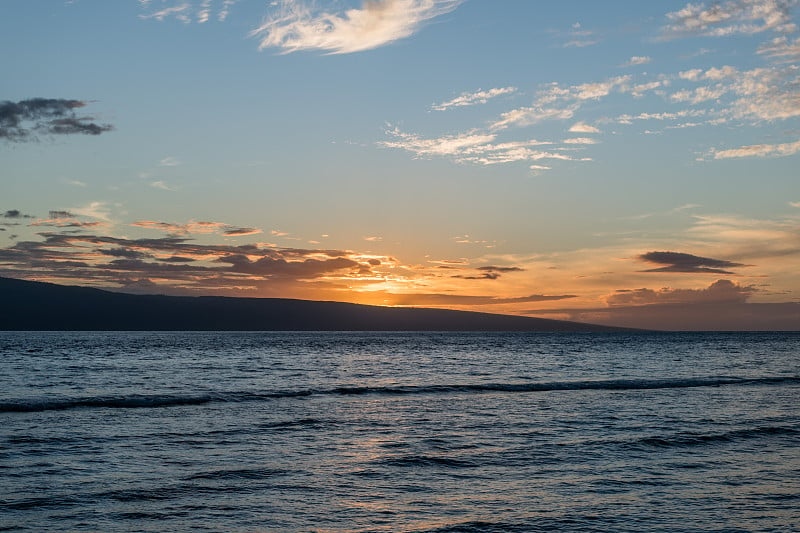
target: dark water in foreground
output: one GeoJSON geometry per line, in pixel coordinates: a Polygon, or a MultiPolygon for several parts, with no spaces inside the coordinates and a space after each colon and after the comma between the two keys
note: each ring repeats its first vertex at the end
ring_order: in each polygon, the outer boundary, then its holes
{"type": "Polygon", "coordinates": [[[428,532],[643,531],[800,531],[800,334],[192,333],[0,333],[0,531],[424,531],[428,532]]]}

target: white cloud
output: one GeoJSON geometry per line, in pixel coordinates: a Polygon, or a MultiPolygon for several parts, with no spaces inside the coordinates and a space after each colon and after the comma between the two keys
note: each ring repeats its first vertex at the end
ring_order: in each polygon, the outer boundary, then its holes
{"type": "Polygon", "coordinates": [[[184,3],[170,7],[145,15],[140,15],[140,18],[145,19],[155,19],[159,21],[162,21],[169,17],[174,17],[182,22],[187,23],[191,22],[191,19],[188,14],[191,7],[190,3],[184,3]]]}
{"type": "Polygon", "coordinates": [[[629,88],[628,92],[637,98],[644,96],[645,92],[654,90],[659,88],[666,84],[664,81],[655,81],[651,82],[645,83],[635,85],[629,88]]]}
{"type": "Polygon", "coordinates": [[[566,144],[581,144],[585,145],[592,144],[596,144],[599,142],[594,139],[585,137],[578,138],[572,138],[562,141],[566,144]]]}
{"type": "Polygon", "coordinates": [[[578,122],[569,128],[568,132],[577,133],[600,133],[599,129],[593,126],[586,124],[582,122],[578,122]]]}
{"type": "Polygon", "coordinates": [[[462,154],[466,151],[477,146],[484,146],[494,141],[496,136],[492,134],[486,134],[468,133],[431,139],[424,139],[412,134],[402,132],[396,128],[387,132],[394,137],[396,141],[387,141],[379,144],[387,147],[404,149],[414,153],[417,157],[436,156],[449,156],[462,154]]]}
{"type": "Polygon", "coordinates": [[[632,56],[630,59],[621,65],[623,67],[627,67],[647,64],[652,62],[652,58],[647,56],[632,56]]]}
{"type": "Polygon", "coordinates": [[[394,41],[408,37],[417,31],[424,22],[454,9],[464,0],[366,0],[360,9],[350,9],[342,13],[333,13],[325,11],[304,0],[283,0],[277,13],[250,34],[260,38],[260,49],[276,47],[286,53],[302,50],[319,50],[334,54],[349,53],[373,49],[394,41]]]}
{"type": "MultiPolygon", "coordinates": [[[[231,7],[239,0],[197,0],[193,1],[181,0],[171,0],[171,6],[139,16],[140,18],[147,19],[154,19],[159,21],[163,21],[168,18],[174,18],[184,23],[196,22],[201,24],[207,22],[215,12],[216,14],[216,20],[223,21],[227,18],[231,7]]],[[[153,3],[153,0],[139,0],[141,7],[146,10],[150,8],[153,3]]],[[[161,0],[161,5],[165,4],[166,0],[161,0]]]]}
{"type": "Polygon", "coordinates": [[[174,157],[167,157],[160,160],[159,165],[159,166],[170,167],[179,166],[183,163],[180,160],[174,157]]]}
{"type": "Polygon", "coordinates": [[[679,77],[686,80],[695,81],[699,79],[703,72],[702,69],[697,68],[686,71],[679,72],[679,77]]]}
{"type": "Polygon", "coordinates": [[[597,99],[608,95],[615,88],[627,83],[632,77],[628,75],[613,78],[600,82],[587,83],[578,85],[571,87],[573,96],[580,100],[597,99]]]}
{"type": "MultiPolygon", "coordinates": [[[[534,148],[541,146],[550,145],[554,143],[534,140],[499,143],[494,143],[496,136],[492,134],[485,135],[473,132],[456,135],[443,136],[438,138],[426,139],[414,134],[405,133],[395,128],[387,132],[395,140],[380,142],[381,146],[406,150],[418,157],[451,157],[455,162],[482,165],[484,166],[525,161],[557,160],[586,161],[590,159],[575,157],[557,150],[546,151],[534,148]]],[[[581,142],[577,144],[589,144],[581,142]]]]}
{"type": "Polygon", "coordinates": [[[591,46],[599,43],[599,40],[585,39],[575,39],[564,43],[563,46],[567,48],[571,47],[575,47],[579,48],[591,46]]]}
{"type": "Polygon", "coordinates": [[[501,114],[500,119],[491,124],[490,129],[495,130],[505,129],[510,126],[517,126],[519,127],[532,125],[545,120],[563,120],[573,118],[574,112],[578,109],[578,105],[571,105],[563,108],[547,108],[539,106],[518,108],[501,114]]]}
{"type": "Polygon", "coordinates": [[[514,87],[506,87],[504,88],[494,88],[486,91],[480,90],[473,93],[463,93],[457,97],[439,104],[434,104],[432,107],[433,110],[442,111],[455,107],[469,106],[477,104],[484,104],[490,99],[498,96],[515,93],[518,89],[514,87]]]}
{"type": "Polygon", "coordinates": [[[794,154],[800,152],[800,140],[795,142],[779,144],[765,144],[745,146],[738,148],[719,151],[715,150],[710,153],[714,159],[720,159],[750,157],[780,157],[789,156],[794,154]]]}
{"type": "Polygon", "coordinates": [[[784,32],[793,31],[794,26],[791,22],[789,8],[798,2],[795,0],[729,0],[721,3],[713,3],[707,6],[703,3],[688,4],[680,10],[666,15],[669,22],[662,30],[664,37],[675,37],[697,35],[719,37],[740,34],[748,35],[770,30],[784,32]]]}
{"type": "Polygon", "coordinates": [[[111,207],[105,202],[94,201],[83,207],[70,208],[68,211],[78,215],[92,218],[105,221],[110,223],[111,217],[111,207]]]}
{"type": "Polygon", "coordinates": [[[796,208],[800,208],[800,202],[789,202],[789,205],[796,208]]]}
{"type": "Polygon", "coordinates": [[[793,41],[789,41],[786,36],[783,36],[775,38],[768,42],[761,45],[756,53],[762,54],[777,62],[791,62],[800,60],[800,36],[793,41]]]}
{"type": "Polygon", "coordinates": [[[698,82],[707,81],[715,82],[708,85],[702,85],[694,89],[682,89],[670,95],[671,101],[695,104],[715,100],[722,104],[716,113],[722,118],[733,118],[743,120],[781,120],[800,116],[800,85],[798,75],[799,68],[793,64],[785,67],[757,68],[747,71],[742,71],[730,66],[725,66],[701,71],[697,69],[680,73],[679,76],[685,80],[698,82]]]}
{"type": "Polygon", "coordinates": [[[163,190],[174,191],[175,189],[166,184],[164,181],[154,181],[150,183],[151,187],[163,190]]]}

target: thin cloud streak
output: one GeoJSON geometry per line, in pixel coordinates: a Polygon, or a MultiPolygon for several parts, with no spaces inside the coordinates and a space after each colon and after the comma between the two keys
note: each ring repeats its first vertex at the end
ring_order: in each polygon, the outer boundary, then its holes
{"type": "Polygon", "coordinates": [[[431,108],[437,111],[444,111],[456,107],[461,107],[487,103],[491,99],[499,96],[511,94],[518,90],[514,87],[506,87],[502,88],[496,88],[488,90],[482,90],[472,93],[463,93],[457,97],[439,104],[434,104],[431,108]]]}
{"type": "Polygon", "coordinates": [[[723,159],[753,157],[786,157],[800,152],[800,140],[794,142],[778,144],[764,144],[744,146],[738,148],[723,150],[714,150],[708,155],[716,159],[723,159]]]}

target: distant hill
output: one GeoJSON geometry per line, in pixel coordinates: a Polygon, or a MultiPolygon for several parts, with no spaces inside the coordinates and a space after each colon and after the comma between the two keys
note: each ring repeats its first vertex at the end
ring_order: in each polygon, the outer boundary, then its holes
{"type": "Polygon", "coordinates": [[[202,296],[198,297],[123,294],[92,288],[51,284],[0,277],[0,330],[125,330],[146,331],[150,330],[229,331],[537,331],[560,332],[620,331],[616,328],[574,322],[496,314],[424,308],[394,308],[344,303],[287,299],[202,296]]]}

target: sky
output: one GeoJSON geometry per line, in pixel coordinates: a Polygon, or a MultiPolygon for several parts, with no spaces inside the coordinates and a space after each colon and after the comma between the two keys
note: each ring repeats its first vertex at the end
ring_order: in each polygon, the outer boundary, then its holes
{"type": "Polygon", "coordinates": [[[0,8],[0,224],[0,276],[141,293],[293,298],[456,309],[664,329],[800,329],[800,0],[725,0],[718,2],[412,0],[332,1],[290,0],[2,0],[0,8]]]}

